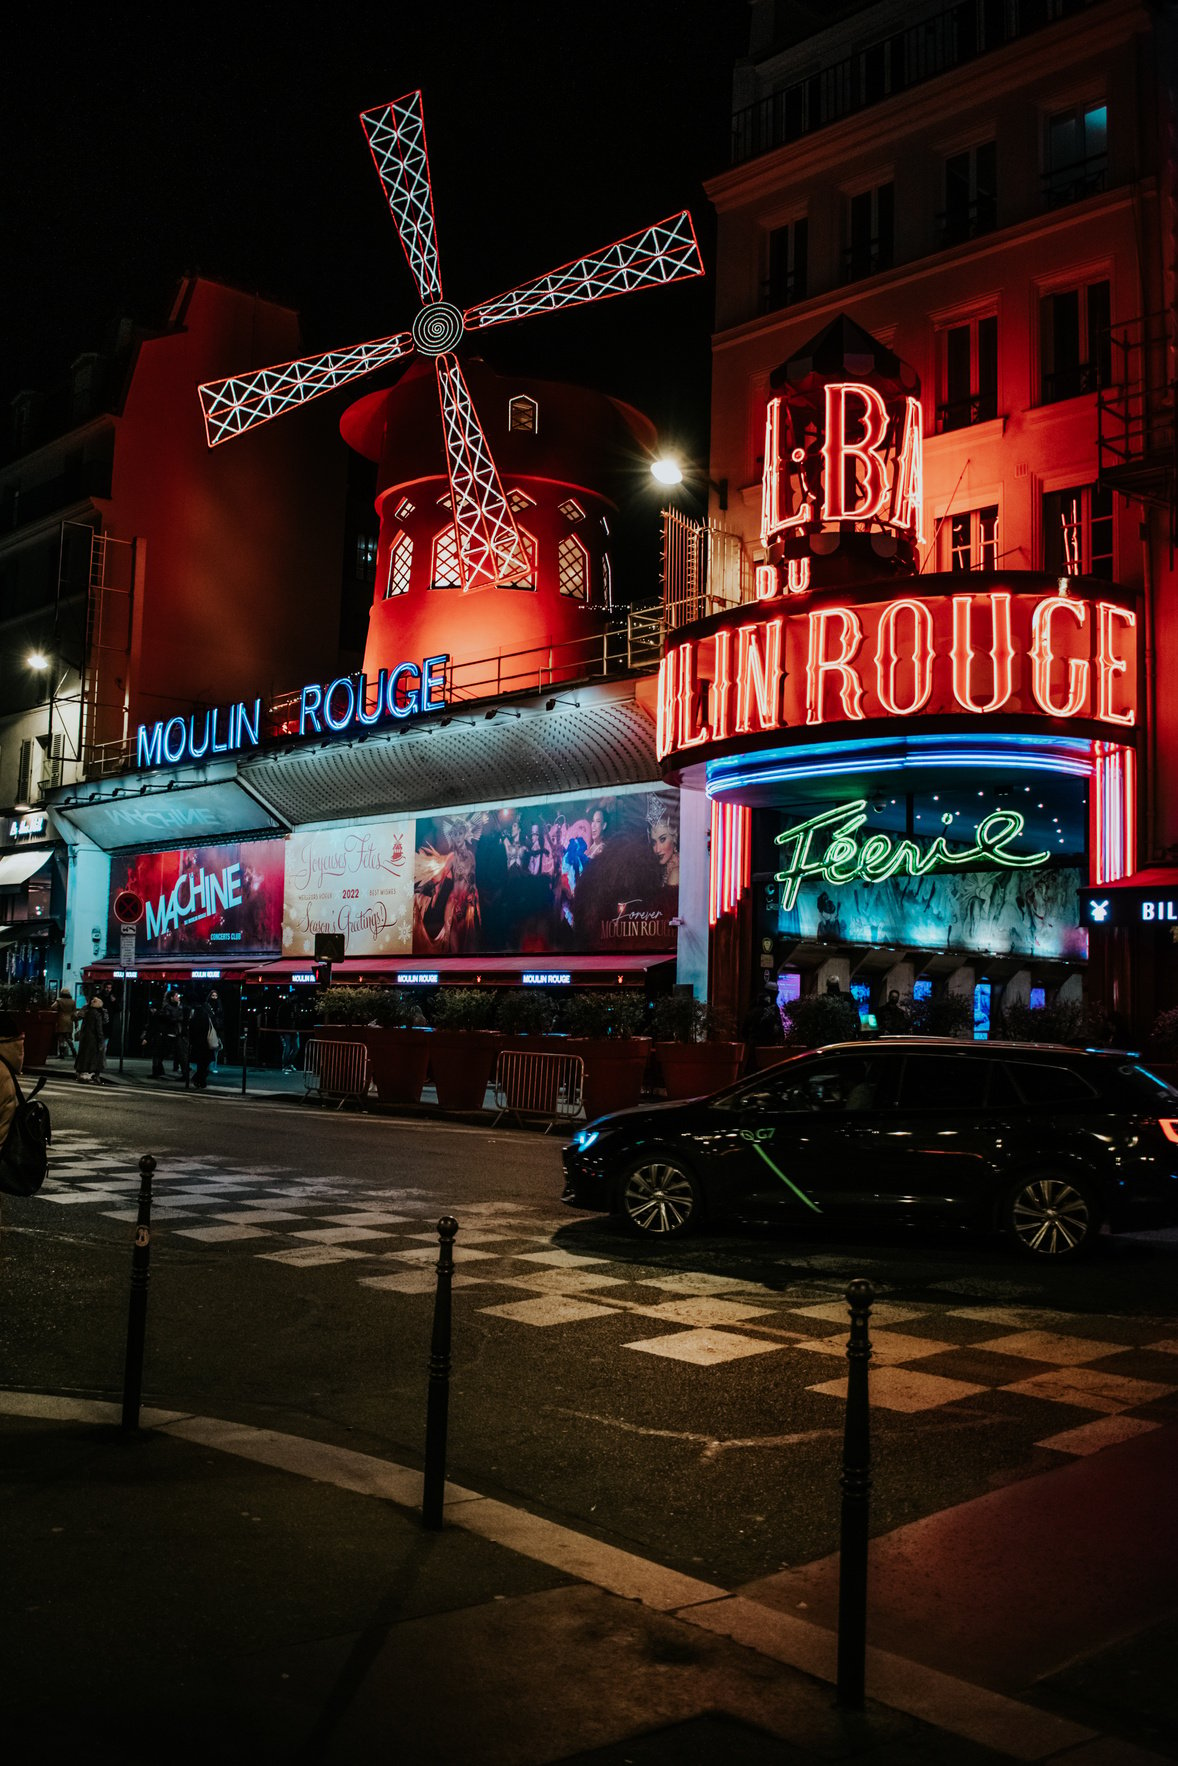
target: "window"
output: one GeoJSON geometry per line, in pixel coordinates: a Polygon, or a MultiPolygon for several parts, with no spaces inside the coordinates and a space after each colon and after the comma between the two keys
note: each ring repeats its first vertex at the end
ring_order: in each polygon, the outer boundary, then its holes
{"type": "Polygon", "coordinates": [[[1088,1104],[1097,1096],[1095,1090],[1073,1070],[1060,1066],[1051,1066],[1028,1062],[1019,1062],[1013,1066],[1014,1080],[1023,1099],[1028,1104],[1088,1104]]]}
{"type": "Polygon", "coordinates": [[[1041,367],[1041,402],[1045,404],[1075,397],[1109,384],[1111,379],[1110,310],[1110,286],[1107,278],[1070,289],[1043,295],[1040,301],[1041,367]]]}
{"type": "Polygon", "coordinates": [[[566,534],[558,541],[558,575],[559,591],[561,595],[583,601],[588,600],[588,553],[578,538],[572,534],[566,534]]]}
{"type": "Polygon", "coordinates": [[[604,603],[607,610],[612,611],[612,569],[609,555],[606,551],[602,556],[602,586],[604,603]]]}
{"type": "Polygon", "coordinates": [[[1071,108],[1047,119],[1044,189],[1046,206],[1052,209],[1079,200],[1105,188],[1107,173],[1107,106],[1103,102],[1071,108]]]}
{"type": "Polygon", "coordinates": [[[872,1054],[845,1056],[807,1064],[800,1073],[791,1061],[760,1076],[755,1084],[732,1098],[731,1107],[744,1113],[821,1112],[877,1110],[892,1107],[900,1061],[893,1055],[872,1054]]]}
{"type": "Polygon", "coordinates": [[[945,164],[945,210],[938,218],[938,244],[950,246],[992,231],[997,227],[996,143],[988,142],[947,157],[945,164]]]}
{"type": "Polygon", "coordinates": [[[507,495],[507,502],[513,514],[519,514],[523,509],[535,506],[535,500],[519,489],[513,488],[507,495]]]}
{"type": "Polygon", "coordinates": [[[415,506],[413,502],[407,497],[403,497],[398,503],[394,512],[396,519],[401,520],[405,520],[408,516],[414,512],[415,506]]]}
{"type": "Polygon", "coordinates": [[[993,420],[997,417],[998,385],[998,323],[996,315],[990,314],[946,327],[939,334],[939,365],[941,398],[936,411],[937,432],[942,433],[993,420]]]}
{"type": "Polygon", "coordinates": [[[509,400],[509,430],[521,432],[536,433],[538,429],[538,405],[535,400],[525,395],[518,395],[509,400]]]}
{"type": "Polygon", "coordinates": [[[773,311],[804,299],[807,293],[808,220],[803,217],[787,225],[772,229],[768,234],[766,274],[762,287],[762,311],[773,311]]]}
{"type": "Polygon", "coordinates": [[[893,260],[894,234],[894,184],[890,182],[862,192],[851,197],[848,204],[848,245],[844,255],[844,281],[854,281],[891,267],[893,260]]]}
{"type": "Polygon", "coordinates": [[[1110,582],[1114,577],[1113,495],[1108,487],[1091,485],[1051,492],[1043,496],[1043,567],[1053,575],[1089,575],[1110,582]]]}
{"type": "Polygon", "coordinates": [[[453,523],[448,523],[436,536],[434,542],[430,586],[431,590],[456,589],[461,587],[457,532],[453,523]]]}
{"type": "Polygon", "coordinates": [[[21,741],[19,750],[18,771],[16,794],[17,805],[28,803],[32,796],[32,784],[33,760],[36,744],[32,738],[21,741]]]}
{"type": "Polygon", "coordinates": [[[985,1108],[989,1087],[991,1062],[964,1055],[944,1054],[908,1055],[905,1061],[899,1102],[901,1111],[926,1111],[931,1109],[948,1111],[975,1110],[985,1108]]]}
{"type": "Polygon", "coordinates": [[[569,523],[578,523],[584,519],[585,512],[575,499],[569,497],[558,505],[558,510],[569,523]]]}
{"type": "Polygon", "coordinates": [[[374,584],[375,580],[378,541],[376,536],[368,535],[358,535],[356,541],[355,576],[358,581],[374,584]]]}
{"type": "Polygon", "coordinates": [[[951,516],[949,526],[949,567],[952,573],[979,570],[996,570],[999,556],[998,536],[999,514],[997,505],[990,505],[976,510],[959,512],[951,516]]]}
{"type": "Polygon", "coordinates": [[[385,599],[406,594],[409,588],[412,559],[413,543],[410,537],[402,533],[397,538],[390,549],[388,574],[385,593],[385,599]]]}

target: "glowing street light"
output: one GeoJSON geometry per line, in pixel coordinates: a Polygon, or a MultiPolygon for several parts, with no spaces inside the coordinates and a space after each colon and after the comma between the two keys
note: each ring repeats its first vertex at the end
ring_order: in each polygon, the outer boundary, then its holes
{"type": "Polygon", "coordinates": [[[50,666],[50,656],[45,652],[38,649],[28,654],[26,660],[27,666],[34,671],[41,672],[48,670],[50,666]]]}
{"type": "Polygon", "coordinates": [[[683,471],[678,459],[670,454],[652,460],[650,467],[651,474],[659,484],[671,486],[683,483],[683,471]]]}

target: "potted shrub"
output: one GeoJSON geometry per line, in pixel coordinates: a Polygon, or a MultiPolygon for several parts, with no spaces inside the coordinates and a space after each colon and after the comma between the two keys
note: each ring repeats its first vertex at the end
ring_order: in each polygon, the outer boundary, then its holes
{"type": "Polygon", "coordinates": [[[954,992],[946,992],[938,996],[903,1001],[904,1007],[909,1013],[912,1031],[916,1035],[959,1038],[971,1038],[973,1034],[973,1003],[971,995],[954,992]]]}
{"type": "Polygon", "coordinates": [[[394,1106],[419,1104],[429,1060],[429,1034],[419,1000],[398,990],[372,987],[330,987],[320,996],[323,1023],[314,1034],[363,1043],[368,1050],[370,1071],[381,1104],[394,1106]]]}
{"type": "Polygon", "coordinates": [[[1172,1085],[1178,1085],[1178,1008],[1170,1008],[1160,1013],[1154,1022],[1147,1045],[1147,1057],[1151,1071],[1172,1085]]]}
{"type": "Polygon", "coordinates": [[[1072,1044],[1080,1047],[1089,1041],[1089,1014],[1080,1002],[1057,1002],[1039,1007],[1033,1007],[1023,1001],[1017,1000],[1003,1005],[1000,1022],[1002,1035],[1010,1040],[1072,1044]]]}
{"type": "Polygon", "coordinates": [[[38,983],[23,981],[0,985],[0,1008],[14,1014],[24,1034],[24,1066],[26,1070],[43,1068],[55,1045],[56,1033],[56,1011],[45,988],[38,983]]]}
{"type": "Polygon", "coordinates": [[[745,1046],[722,1035],[726,1029],[708,1003],[675,993],[657,1000],[652,1015],[654,1050],[659,1062],[668,1098],[678,1099],[704,1095],[738,1078],[745,1046]]]}
{"type": "Polygon", "coordinates": [[[569,1033],[569,1052],[579,1054],[584,1062],[584,1106],[587,1120],[635,1106],[639,1100],[652,1043],[645,1031],[647,1014],[644,1000],[632,994],[603,989],[574,994],[567,1002],[565,1020],[569,1033]]]}
{"type": "Polygon", "coordinates": [[[858,1034],[858,1017],[852,995],[818,993],[800,996],[784,1008],[783,1015],[787,1021],[786,1044],[790,1051],[846,1041],[858,1034]]]}
{"type": "Polygon", "coordinates": [[[444,988],[435,996],[432,1009],[434,1027],[429,1039],[429,1061],[440,1108],[450,1111],[472,1111],[482,1109],[503,1037],[493,1027],[497,1000],[493,990],[478,988],[444,988]]]}

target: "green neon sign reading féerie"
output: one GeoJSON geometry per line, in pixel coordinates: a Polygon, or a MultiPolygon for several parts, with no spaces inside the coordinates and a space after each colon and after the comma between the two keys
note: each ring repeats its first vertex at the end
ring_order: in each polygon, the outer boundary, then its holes
{"type": "Polygon", "coordinates": [[[881,882],[900,872],[914,877],[945,868],[965,868],[983,861],[1009,868],[1026,869],[1045,864],[1050,856],[1046,851],[1022,855],[1008,850],[1009,843],[1018,839],[1025,827],[1025,817],[1012,810],[994,810],[977,824],[975,844],[967,848],[951,849],[941,834],[923,848],[912,840],[874,833],[861,841],[854,837],[867,820],[867,802],[863,798],[837,806],[780,833],[775,844],[792,847],[787,867],[775,874],[782,887],[781,907],[787,911],[795,906],[802,881],[813,876],[835,885],[858,881],[881,882]]]}

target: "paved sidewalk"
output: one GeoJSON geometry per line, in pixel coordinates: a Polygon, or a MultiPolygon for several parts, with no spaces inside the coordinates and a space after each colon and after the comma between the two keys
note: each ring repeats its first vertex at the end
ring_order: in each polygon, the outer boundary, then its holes
{"type": "Polygon", "coordinates": [[[449,1486],[446,1529],[427,1535],[416,1518],[420,1473],[330,1445],[177,1413],[145,1412],[143,1433],[122,1439],[112,1405],[0,1392],[0,1498],[5,1518],[0,1608],[4,1741],[54,1763],[290,1762],[345,1766],[372,1759],[416,1765],[531,1766],[560,1760],[595,1766],[767,1765],[860,1760],[881,1766],[1049,1759],[1080,1766],[1144,1763],[1154,1757],[1059,1717],[875,1651],[868,1684],[888,1697],[856,1717],[834,1709],[831,1633],[471,1491],[449,1486]]]}

